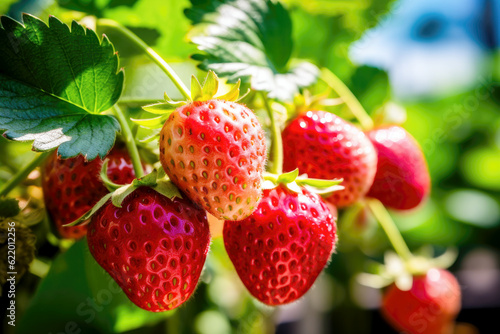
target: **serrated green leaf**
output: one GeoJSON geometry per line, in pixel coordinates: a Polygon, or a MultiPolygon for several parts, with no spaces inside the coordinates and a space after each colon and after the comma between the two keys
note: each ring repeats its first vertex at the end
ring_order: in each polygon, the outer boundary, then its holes
{"type": "Polygon", "coordinates": [[[97,204],[95,204],[93,208],[88,211],[82,216],[73,222],[63,225],[64,226],[70,227],[71,226],[84,225],[84,223],[92,217],[100,208],[106,204],[111,197],[112,193],[109,193],[102,197],[97,204]]]}
{"type": "Polygon", "coordinates": [[[196,101],[202,99],[203,95],[202,88],[200,83],[197,78],[193,75],[191,77],[191,97],[193,101],[196,101]]]}
{"type": "Polygon", "coordinates": [[[216,74],[212,71],[208,71],[202,90],[203,99],[206,100],[212,99],[214,97],[218,90],[218,78],[216,74]]]}
{"type": "MultiPolygon", "coordinates": [[[[217,99],[221,100],[232,101],[236,101],[239,97],[241,81],[239,78],[235,85],[234,84],[230,91],[223,95],[217,97],[217,99]]],[[[242,99],[244,97],[243,95],[242,99]]]]}
{"type": "Polygon", "coordinates": [[[40,151],[47,151],[59,147],[58,153],[64,159],[76,156],[80,154],[84,155],[88,161],[98,156],[103,157],[110,151],[114,144],[116,132],[120,130],[119,124],[113,116],[105,115],[90,114],[75,105],[66,103],[43,92],[0,74],[0,128],[7,129],[3,136],[9,139],[19,141],[33,141],[33,148],[40,151]]]}
{"type": "Polygon", "coordinates": [[[310,63],[302,63],[296,66],[289,66],[292,49],[291,24],[290,16],[284,7],[278,2],[270,0],[239,0],[211,3],[195,0],[191,0],[192,8],[186,10],[186,16],[195,22],[195,26],[190,35],[191,41],[197,45],[199,50],[205,53],[193,55],[193,59],[200,61],[199,67],[205,70],[213,70],[220,76],[227,77],[230,82],[235,82],[240,78],[245,82],[250,82],[253,90],[268,92],[270,98],[291,101],[300,88],[307,87],[316,81],[319,74],[318,68],[310,63]]]}
{"type": "Polygon", "coordinates": [[[2,57],[0,64],[0,129],[5,129],[7,138],[17,140],[34,140],[33,148],[37,150],[49,150],[61,145],[58,152],[64,158],[73,157],[80,153],[90,160],[98,156],[104,157],[114,144],[115,134],[120,128],[112,116],[98,116],[99,113],[108,109],[115,104],[121,93],[123,85],[123,71],[118,71],[118,58],[109,39],[103,38],[101,42],[95,33],[74,22],[70,28],[54,17],[50,17],[49,25],[26,13],[23,17],[24,25],[7,17],[1,17],[0,40],[0,53],[2,57]]]}
{"type": "Polygon", "coordinates": [[[165,122],[173,111],[173,109],[170,113],[159,116],[154,118],[146,119],[135,119],[131,118],[131,121],[143,127],[150,129],[157,129],[162,128],[165,122]]]}
{"type": "Polygon", "coordinates": [[[155,114],[169,114],[174,110],[179,107],[186,104],[186,102],[184,101],[172,101],[168,100],[170,101],[156,103],[154,104],[147,105],[142,107],[142,109],[148,112],[155,114]]]}

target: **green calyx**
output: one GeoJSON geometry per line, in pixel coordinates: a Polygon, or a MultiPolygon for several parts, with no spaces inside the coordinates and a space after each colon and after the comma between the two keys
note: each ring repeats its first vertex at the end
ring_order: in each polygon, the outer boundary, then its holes
{"type": "Polygon", "coordinates": [[[424,275],[430,270],[434,268],[440,268],[444,269],[450,267],[455,261],[458,254],[456,249],[452,248],[447,249],[444,253],[434,258],[432,246],[424,246],[416,254],[405,260],[392,251],[387,251],[384,256],[384,263],[372,262],[369,268],[370,273],[359,273],[356,278],[360,284],[374,288],[380,289],[394,283],[401,291],[407,291],[412,288],[413,281],[413,277],[417,276],[424,275]]]}
{"type": "Polygon", "coordinates": [[[102,198],[96,205],[77,220],[63,226],[71,226],[84,225],[88,224],[88,220],[102,207],[110,200],[114,206],[121,208],[122,203],[129,194],[133,193],[138,188],[144,186],[150,187],[159,193],[173,200],[175,197],[182,198],[181,194],[177,187],[172,183],[162,168],[156,168],[150,173],[140,178],[134,179],[131,184],[121,185],[114,183],[108,178],[107,173],[108,161],[106,160],[103,165],[101,171],[100,176],[105,186],[110,192],[102,198]]]}
{"type": "Polygon", "coordinates": [[[297,169],[290,172],[279,174],[280,175],[269,173],[264,173],[264,183],[263,188],[268,189],[276,187],[276,185],[282,184],[286,185],[288,189],[298,193],[301,187],[320,195],[326,197],[330,196],[335,191],[344,189],[343,185],[340,185],[343,179],[333,179],[329,180],[323,179],[308,178],[306,174],[299,175],[299,170],[297,169]]]}
{"type": "Polygon", "coordinates": [[[241,80],[238,80],[236,84],[232,87],[230,91],[223,95],[215,96],[217,94],[219,85],[219,79],[215,73],[210,70],[206,77],[203,85],[201,85],[197,78],[193,75],[191,79],[191,98],[186,101],[178,101],[172,100],[165,92],[164,97],[164,101],[144,106],[141,108],[150,113],[160,115],[156,117],[147,119],[130,119],[135,123],[145,128],[152,129],[158,129],[162,127],[172,112],[179,107],[195,101],[205,101],[215,99],[238,102],[242,100],[248,93],[248,92],[240,97],[240,88],[241,80]]]}

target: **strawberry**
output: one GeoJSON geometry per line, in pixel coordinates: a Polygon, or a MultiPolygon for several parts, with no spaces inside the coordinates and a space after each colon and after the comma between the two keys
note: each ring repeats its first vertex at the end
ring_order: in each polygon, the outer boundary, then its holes
{"type": "Polygon", "coordinates": [[[418,143],[406,130],[399,126],[386,126],[369,131],[367,134],[374,145],[378,154],[378,161],[377,172],[373,184],[368,192],[367,196],[375,198],[379,200],[388,207],[398,210],[408,210],[416,207],[428,197],[430,190],[430,178],[426,160],[418,143]]]}
{"type": "Polygon", "coordinates": [[[334,192],[327,200],[339,208],[351,205],[367,193],[373,181],[376,172],[377,158],[374,147],[364,133],[352,124],[331,113],[320,111],[308,111],[299,116],[287,125],[282,134],[284,155],[284,163],[283,168],[286,173],[298,167],[300,174],[306,174],[310,177],[324,179],[344,178],[342,184],[346,189],[334,192]]]}
{"type": "Polygon", "coordinates": [[[156,312],[174,309],[186,301],[192,294],[197,284],[204,265],[210,242],[209,227],[205,212],[188,199],[169,198],[148,187],[139,187],[124,199],[121,208],[116,207],[110,202],[104,205],[92,218],[88,228],[87,241],[91,253],[100,266],[105,269],[123,290],[130,300],[145,310],[156,312]]]}
{"type": "Polygon", "coordinates": [[[453,322],[459,311],[461,306],[461,293],[459,284],[453,275],[448,270],[432,268],[426,273],[428,274],[413,277],[413,285],[409,291],[405,291],[399,290],[395,284],[390,285],[384,294],[382,302],[381,311],[383,315],[392,326],[398,330],[414,334],[424,333],[429,334],[439,334],[452,333],[453,322]]]}
{"type": "MultiPolygon", "coordinates": [[[[61,237],[78,239],[86,235],[86,226],[63,227],[63,225],[74,221],[94,206],[108,191],[100,179],[100,173],[103,161],[98,158],[88,162],[80,155],[74,158],[66,159],[59,159],[55,151],[45,162],[41,169],[42,173],[42,186],[46,208],[57,230],[61,237]]],[[[128,184],[134,179],[135,175],[130,158],[125,148],[116,146],[107,156],[109,160],[107,174],[111,181],[118,184],[128,184]]]]}
{"type": "Polygon", "coordinates": [[[226,250],[241,280],[253,296],[262,302],[269,305],[279,305],[292,302],[298,299],[306,293],[326,265],[335,248],[336,238],[336,228],[335,219],[328,209],[325,202],[317,195],[303,188],[297,193],[280,184],[276,188],[263,190],[263,198],[255,212],[249,217],[241,221],[228,221],[224,222],[223,238],[226,250]]]}
{"type": "Polygon", "coordinates": [[[241,220],[250,215],[258,203],[261,195],[262,174],[264,170],[266,157],[266,145],[264,133],[257,119],[251,110],[240,104],[223,100],[212,99],[207,101],[196,101],[177,108],[169,117],[161,130],[159,143],[161,164],[172,181],[191,199],[219,219],[241,220]]]}

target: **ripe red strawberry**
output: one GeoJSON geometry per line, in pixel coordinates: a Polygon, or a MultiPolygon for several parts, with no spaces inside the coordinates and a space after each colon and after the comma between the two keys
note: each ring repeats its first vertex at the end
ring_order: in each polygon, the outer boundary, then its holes
{"type": "Polygon", "coordinates": [[[430,178],[426,160],[418,143],[406,130],[399,126],[386,126],[369,131],[367,134],[374,145],[378,154],[378,161],[377,172],[373,184],[368,192],[367,196],[375,198],[379,200],[388,207],[398,210],[406,210],[414,208],[424,201],[430,193],[430,178]]]}
{"type": "Polygon", "coordinates": [[[261,193],[262,174],[265,166],[266,148],[264,133],[257,119],[251,110],[238,103],[214,99],[207,101],[196,101],[176,109],[165,123],[160,133],[160,160],[164,169],[172,181],[189,197],[217,218],[224,219],[240,220],[250,215],[260,199],[261,193]]]}
{"type": "Polygon", "coordinates": [[[460,287],[456,279],[449,271],[442,269],[431,269],[424,275],[414,277],[412,288],[408,291],[401,291],[393,283],[384,294],[381,308],[381,312],[391,325],[398,330],[414,334],[445,334],[452,333],[453,322],[459,311],[461,306],[461,294],[460,287]]]}
{"type": "Polygon", "coordinates": [[[283,168],[285,172],[299,168],[300,175],[306,173],[309,177],[325,179],[343,178],[344,190],[334,192],[327,200],[339,208],[351,205],[367,193],[373,181],[376,171],[377,157],[373,146],[364,133],[352,124],[331,113],[320,111],[309,111],[302,114],[290,123],[284,130],[282,135],[284,154],[284,163],[283,168]]]}
{"type": "Polygon", "coordinates": [[[170,310],[184,303],[192,294],[197,284],[204,265],[210,242],[209,227],[205,212],[189,200],[176,198],[172,200],[147,187],[139,187],[123,201],[122,208],[116,207],[110,202],[103,207],[92,217],[88,232],[87,239],[90,251],[97,262],[107,271],[123,290],[130,300],[143,309],[156,312],[170,310]]]}
{"type": "Polygon", "coordinates": [[[282,184],[275,188],[263,190],[263,198],[255,212],[249,217],[241,221],[225,221],[223,235],[226,250],[241,280],[253,296],[262,302],[269,305],[278,305],[293,302],[305,294],[315,281],[317,277],[326,265],[335,248],[336,238],[336,227],[335,220],[321,197],[302,188],[300,193],[295,193],[282,184]]]}
{"type": "MultiPolygon", "coordinates": [[[[63,225],[74,221],[94,206],[108,191],[99,177],[103,161],[98,158],[86,163],[82,155],[68,159],[59,159],[55,151],[46,161],[42,167],[42,186],[46,208],[61,237],[78,239],[86,235],[86,226],[63,227],[63,225]]],[[[135,175],[131,161],[127,151],[123,148],[116,146],[108,155],[108,176],[110,180],[118,184],[128,184],[134,179],[135,175]]]]}

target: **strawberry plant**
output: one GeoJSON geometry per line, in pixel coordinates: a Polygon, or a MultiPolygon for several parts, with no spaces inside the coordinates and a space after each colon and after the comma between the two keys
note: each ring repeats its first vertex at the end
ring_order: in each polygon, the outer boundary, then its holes
{"type": "MultiPolygon", "coordinates": [[[[352,74],[351,91],[343,79],[348,73],[325,59],[340,52],[325,52],[314,58],[302,49],[321,37],[333,44],[337,37],[330,34],[300,36],[305,27],[322,24],[324,18],[304,23],[302,16],[309,17],[316,7],[288,0],[161,1],[157,0],[113,1],[67,0],[46,8],[46,13],[0,16],[0,111],[1,149],[10,153],[21,147],[28,157],[20,168],[11,153],[0,157],[0,228],[17,234],[16,246],[23,259],[15,259],[11,272],[18,266],[17,280],[38,277],[30,285],[38,289],[18,320],[17,332],[98,332],[161,331],[185,333],[272,332],[286,310],[296,307],[313,308],[315,298],[334,297],[336,308],[353,307],[341,298],[351,299],[355,289],[371,289],[381,296],[375,313],[397,332],[445,334],[454,330],[461,307],[461,287],[450,268],[458,256],[454,248],[431,247],[432,237],[412,238],[411,229],[430,216],[431,176],[436,168],[427,156],[421,133],[397,120],[387,106],[378,109],[372,95],[381,95],[377,73],[371,73],[374,84],[369,88],[352,74]],[[299,22],[298,32],[292,29],[292,22],[299,22]],[[342,285],[344,294],[332,290],[342,285]]],[[[8,249],[8,242],[0,237],[0,249],[8,249]]]]}

